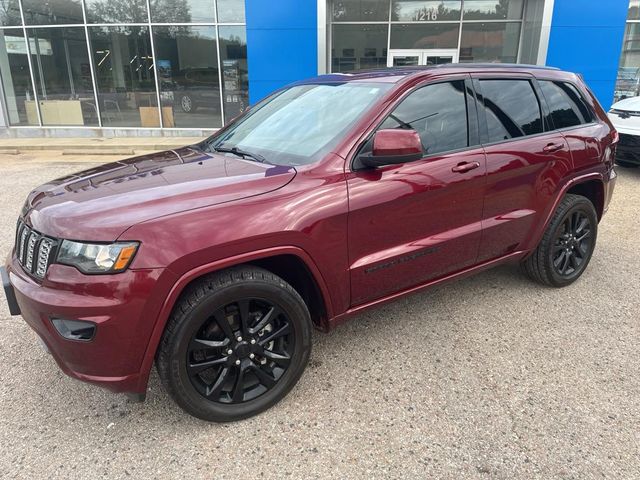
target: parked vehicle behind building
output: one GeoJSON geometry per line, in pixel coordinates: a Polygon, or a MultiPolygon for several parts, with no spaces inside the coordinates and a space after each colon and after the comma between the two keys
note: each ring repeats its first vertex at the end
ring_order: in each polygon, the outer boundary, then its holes
{"type": "Polygon", "coordinates": [[[422,289],[507,262],[520,262],[526,274],[542,285],[564,288],[583,274],[594,251],[599,221],[607,210],[616,178],[613,162],[618,135],[601,107],[577,75],[546,68],[500,65],[448,65],[329,75],[297,83],[278,91],[200,144],[110,164],[50,182],[31,192],[17,221],[16,246],[1,273],[12,314],[21,314],[46,344],[61,368],[73,377],[143,398],[154,360],[165,388],[184,410],[205,420],[228,421],[255,415],[281,400],[300,378],[310,354],[312,326],[324,332],[366,309],[422,289]]]}

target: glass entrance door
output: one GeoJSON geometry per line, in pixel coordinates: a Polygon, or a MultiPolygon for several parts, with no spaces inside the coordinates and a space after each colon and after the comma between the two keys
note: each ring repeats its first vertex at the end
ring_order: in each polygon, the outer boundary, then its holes
{"type": "Polygon", "coordinates": [[[455,49],[429,49],[427,50],[390,50],[387,60],[387,66],[392,67],[414,66],[423,65],[438,65],[458,62],[458,51],[455,49]]]}

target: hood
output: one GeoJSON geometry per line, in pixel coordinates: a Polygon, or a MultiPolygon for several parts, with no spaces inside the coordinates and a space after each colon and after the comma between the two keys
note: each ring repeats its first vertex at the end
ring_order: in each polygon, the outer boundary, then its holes
{"type": "Polygon", "coordinates": [[[639,112],[640,110],[640,97],[630,97],[632,98],[627,98],[616,103],[612,105],[611,109],[639,112]]]}
{"type": "Polygon", "coordinates": [[[614,104],[608,114],[609,118],[616,129],[620,134],[635,135],[640,135],[640,97],[632,97],[620,101],[614,104]]]}
{"type": "Polygon", "coordinates": [[[292,180],[297,173],[293,167],[262,164],[227,155],[206,152],[192,147],[186,147],[181,149],[146,155],[104,165],[52,181],[37,188],[29,196],[23,210],[23,216],[32,227],[46,235],[76,240],[113,241],[132,225],[158,217],[262,194],[281,188],[292,180]]]}

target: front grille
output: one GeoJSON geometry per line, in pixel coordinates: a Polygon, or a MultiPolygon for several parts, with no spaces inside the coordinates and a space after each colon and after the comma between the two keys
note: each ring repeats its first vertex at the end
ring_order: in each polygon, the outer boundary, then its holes
{"type": "Polygon", "coordinates": [[[27,272],[32,275],[39,278],[44,278],[48,268],[54,257],[58,243],[56,239],[45,236],[30,227],[20,220],[17,225],[15,251],[18,261],[27,272]]]}
{"type": "Polygon", "coordinates": [[[640,147],[640,136],[624,134],[620,133],[619,136],[619,144],[620,146],[629,147],[640,147]]]}

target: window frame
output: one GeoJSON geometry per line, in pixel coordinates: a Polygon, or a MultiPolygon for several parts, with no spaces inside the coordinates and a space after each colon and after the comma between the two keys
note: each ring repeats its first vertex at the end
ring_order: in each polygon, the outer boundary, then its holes
{"type": "MultiPolygon", "coordinates": [[[[377,116],[357,142],[349,161],[349,171],[358,173],[359,169],[354,168],[354,164],[358,156],[364,152],[370,145],[372,138],[382,125],[402,102],[415,92],[420,89],[433,85],[458,81],[464,81],[467,104],[467,114],[468,146],[456,149],[423,155],[420,159],[405,163],[425,162],[451,154],[482,148],[479,127],[479,121],[476,95],[470,74],[464,73],[433,79],[422,80],[403,91],[377,116]]],[[[387,167],[400,167],[404,164],[390,165],[387,167]]]]}
{"type": "Polygon", "coordinates": [[[537,79],[538,82],[564,83],[574,88],[580,96],[591,117],[591,121],[568,127],[557,128],[551,114],[551,108],[541,88],[540,89],[540,93],[546,104],[549,110],[548,118],[551,123],[552,130],[560,132],[573,130],[590,126],[598,125],[598,118],[592,106],[588,101],[583,91],[579,86],[572,82],[567,80],[542,77],[537,79]]]}
{"type": "Polygon", "coordinates": [[[493,80],[508,81],[528,81],[538,102],[541,116],[542,130],[540,133],[533,134],[496,141],[489,141],[488,128],[485,109],[478,107],[478,116],[480,128],[480,141],[483,146],[489,146],[513,142],[546,135],[553,130],[552,126],[546,121],[549,116],[549,109],[546,100],[543,96],[536,77],[532,74],[524,73],[502,74],[490,73],[480,74],[472,74],[473,85],[478,97],[476,100],[478,105],[483,104],[484,98],[482,91],[481,81],[493,80]]]}
{"type": "MultiPolygon", "coordinates": [[[[149,0],[142,0],[146,10],[140,21],[130,22],[124,20],[102,23],[91,21],[88,0],[78,0],[82,8],[82,21],[78,23],[28,23],[21,14],[22,6],[20,2],[16,3],[18,18],[15,25],[9,23],[0,25],[2,31],[14,30],[19,31],[22,45],[29,51],[30,43],[26,30],[70,28],[81,28],[85,30],[86,43],[89,54],[89,68],[90,80],[93,87],[93,97],[97,112],[98,124],[73,125],[57,124],[48,124],[43,121],[40,102],[41,98],[37,91],[38,79],[34,66],[36,60],[33,54],[27,55],[28,79],[35,105],[37,120],[34,124],[22,123],[12,124],[6,106],[6,92],[0,90],[0,108],[5,117],[8,129],[51,129],[60,128],[68,130],[99,130],[114,129],[119,130],[181,131],[192,130],[196,127],[165,125],[165,119],[160,108],[162,104],[159,73],[155,67],[156,58],[155,50],[155,37],[154,30],[160,27],[211,27],[215,28],[218,53],[218,73],[219,85],[222,85],[222,75],[223,67],[220,52],[220,41],[223,29],[230,27],[240,27],[244,29],[244,36],[242,40],[246,42],[246,10],[244,21],[221,21],[218,15],[218,0],[212,0],[216,15],[214,21],[198,22],[163,22],[153,18],[149,0]],[[91,28],[111,28],[113,27],[124,28],[136,27],[147,28],[151,44],[151,56],[153,60],[153,76],[156,107],[160,126],[143,126],[138,125],[120,126],[111,125],[103,121],[103,116],[100,107],[97,66],[93,56],[94,49],[91,37],[91,28]]],[[[225,120],[225,97],[220,86],[221,123],[212,125],[208,124],[195,129],[208,133],[224,128],[232,120],[225,120]]],[[[242,84],[241,92],[246,100],[245,107],[249,104],[248,83],[242,84]]],[[[13,81],[10,74],[5,77],[13,81]]]]}

